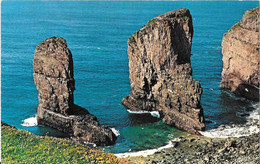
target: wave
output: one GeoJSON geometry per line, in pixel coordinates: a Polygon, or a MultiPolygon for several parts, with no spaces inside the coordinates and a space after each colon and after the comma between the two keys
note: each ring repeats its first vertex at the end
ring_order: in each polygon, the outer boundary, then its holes
{"type": "Polygon", "coordinates": [[[37,120],[37,116],[33,117],[31,117],[24,120],[23,119],[23,123],[21,125],[26,127],[30,127],[37,126],[38,125],[37,120]]]}
{"type": "Polygon", "coordinates": [[[159,118],[160,118],[160,115],[158,111],[153,111],[149,113],[154,117],[159,118]]]}
{"type": "Polygon", "coordinates": [[[237,137],[248,136],[254,133],[259,133],[259,105],[257,104],[255,104],[251,106],[255,108],[257,108],[252,112],[248,114],[250,115],[246,117],[247,121],[245,124],[225,124],[221,125],[215,129],[213,129],[206,131],[200,131],[200,133],[204,136],[214,138],[220,138],[237,137]]]}
{"type": "Polygon", "coordinates": [[[151,116],[158,118],[160,118],[160,113],[157,111],[132,111],[128,109],[127,111],[130,113],[135,114],[151,114],[151,116]]]}
{"type": "Polygon", "coordinates": [[[179,142],[179,139],[175,139],[170,141],[169,141],[167,145],[163,146],[158,148],[145,150],[136,152],[131,152],[123,153],[113,154],[119,158],[131,157],[135,157],[140,156],[147,157],[149,155],[155,154],[154,153],[162,150],[165,149],[169,148],[174,147],[176,142],[179,142]]]}
{"type": "Polygon", "coordinates": [[[120,132],[114,128],[110,128],[115,135],[118,136],[120,135],[120,132]]]}
{"type": "MultiPolygon", "coordinates": [[[[89,142],[85,141],[83,141],[83,145],[84,144],[88,146],[94,148],[98,146],[94,143],[89,142]]],[[[82,142],[81,141],[81,143],[82,143],[82,142]]]]}

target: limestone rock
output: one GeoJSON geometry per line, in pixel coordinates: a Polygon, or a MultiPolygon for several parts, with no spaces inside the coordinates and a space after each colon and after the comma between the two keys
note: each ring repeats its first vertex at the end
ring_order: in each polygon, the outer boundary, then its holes
{"type": "Polygon", "coordinates": [[[241,21],[234,25],[228,32],[224,34],[222,42],[223,66],[222,76],[221,87],[229,90],[237,94],[245,97],[252,100],[259,101],[259,78],[258,80],[259,72],[259,7],[246,11],[241,21]]]}
{"type": "Polygon", "coordinates": [[[193,32],[192,18],[188,9],[179,9],[159,16],[152,19],[142,28],[131,36],[128,40],[129,73],[131,88],[131,93],[127,96],[123,98],[122,104],[127,108],[134,111],[138,111],[142,110],[149,111],[159,111],[163,118],[165,123],[192,133],[197,133],[197,130],[203,130],[205,126],[204,123],[204,119],[203,110],[200,103],[202,91],[200,83],[192,79],[192,70],[190,61],[193,32]]]}
{"type": "Polygon", "coordinates": [[[96,117],[88,112],[86,109],[74,104],[74,99],[73,92],[75,89],[75,82],[73,72],[73,62],[72,55],[64,38],[52,37],[42,42],[37,46],[34,57],[33,68],[33,74],[36,87],[38,91],[38,95],[39,103],[37,111],[37,116],[38,124],[47,125],[60,131],[74,135],[77,139],[97,144],[98,145],[110,145],[115,143],[116,137],[110,128],[106,127],[100,125],[96,117]]]}

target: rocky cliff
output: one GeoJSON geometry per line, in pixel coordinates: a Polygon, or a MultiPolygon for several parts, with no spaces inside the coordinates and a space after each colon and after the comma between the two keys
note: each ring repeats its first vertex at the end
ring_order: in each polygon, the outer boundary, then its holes
{"type": "Polygon", "coordinates": [[[259,7],[246,11],[241,21],[236,24],[226,33],[225,33],[222,41],[223,67],[222,76],[221,87],[230,90],[238,95],[243,96],[249,99],[257,101],[259,100],[259,82],[258,78],[259,74],[259,7]]]}
{"type": "Polygon", "coordinates": [[[203,130],[205,126],[204,123],[204,119],[203,110],[200,103],[202,91],[200,83],[192,79],[192,70],[190,61],[193,30],[192,18],[188,9],[180,9],[159,16],[152,19],[142,28],[131,36],[128,40],[129,75],[130,78],[131,92],[128,96],[124,97],[122,103],[125,107],[133,111],[138,111],[142,110],[149,111],[159,111],[162,116],[165,123],[192,133],[197,133],[197,130],[203,130]]]}
{"type": "Polygon", "coordinates": [[[72,134],[77,139],[97,144],[98,145],[110,145],[115,143],[116,137],[110,128],[106,127],[100,125],[96,117],[88,112],[86,109],[74,104],[74,99],[73,92],[75,89],[75,82],[73,72],[73,62],[72,55],[64,38],[52,37],[40,43],[37,47],[34,55],[33,68],[33,75],[38,94],[39,103],[37,111],[37,116],[38,124],[46,125],[64,132],[72,134]]]}

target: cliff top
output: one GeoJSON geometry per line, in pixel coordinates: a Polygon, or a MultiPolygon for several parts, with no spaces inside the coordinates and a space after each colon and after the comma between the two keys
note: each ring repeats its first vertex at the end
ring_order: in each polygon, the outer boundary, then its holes
{"type": "Polygon", "coordinates": [[[254,31],[259,32],[259,7],[257,7],[246,11],[243,16],[241,21],[240,21],[232,27],[229,31],[230,31],[242,28],[254,31]]]}
{"type": "Polygon", "coordinates": [[[70,51],[67,46],[66,40],[62,38],[58,37],[51,37],[41,42],[36,48],[34,58],[34,64],[33,62],[34,68],[34,73],[42,74],[46,75],[50,77],[61,78],[69,79],[74,77],[73,72],[73,62],[72,55],[70,51]]]}
{"type": "Polygon", "coordinates": [[[182,9],[179,9],[172,11],[166,13],[158,16],[152,19],[159,19],[157,20],[166,19],[174,19],[181,18],[186,16],[190,17],[191,16],[190,13],[189,9],[184,8],[180,8],[182,9]]]}
{"type": "Polygon", "coordinates": [[[68,163],[76,163],[77,160],[83,163],[108,163],[131,164],[126,160],[122,159],[118,159],[115,155],[91,148],[89,146],[75,142],[71,140],[63,138],[58,138],[46,136],[38,136],[26,131],[20,130],[1,122],[2,126],[1,127],[2,151],[2,157],[3,163],[57,163],[67,162],[68,163]]]}
{"type": "MultiPolygon", "coordinates": [[[[172,11],[166,13],[158,16],[149,20],[147,24],[143,26],[140,30],[136,31],[130,38],[129,42],[133,41],[133,37],[136,35],[143,35],[147,33],[146,30],[147,29],[151,27],[153,27],[157,24],[162,24],[164,22],[172,22],[176,21],[180,22],[182,20],[188,20],[192,21],[191,16],[189,9],[184,8],[180,8],[182,9],[179,9],[172,11]]],[[[193,35],[193,31],[191,31],[192,37],[193,35]]]]}

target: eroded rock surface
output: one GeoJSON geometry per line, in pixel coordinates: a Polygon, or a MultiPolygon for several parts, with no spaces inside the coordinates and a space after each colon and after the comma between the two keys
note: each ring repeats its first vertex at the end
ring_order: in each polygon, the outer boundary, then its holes
{"type": "Polygon", "coordinates": [[[75,82],[73,72],[73,62],[72,55],[68,47],[65,39],[56,37],[52,37],[42,42],[37,46],[34,57],[33,68],[33,74],[36,87],[37,86],[39,103],[37,111],[37,116],[38,124],[46,125],[64,132],[72,134],[77,139],[97,144],[98,145],[110,145],[115,143],[116,137],[110,128],[106,127],[100,125],[96,117],[88,112],[86,109],[74,104],[74,99],[73,92],[75,89],[75,82]]]}
{"type": "Polygon", "coordinates": [[[132,35],[128,40],[129,73],[131,88],[131,93],[127,96],[123,98],[122,104],[132,111],[138,111],[142,110],[149,111],[159,111],[162,116],[166,124],[172,125],[191,133],[197,133],[197,130],[203,130],[205,126],[204,123],[204,119],[203,110],[200,103],[202,91],[200,83],[192,79],[192,70],[190,61],[193,32],[192,18],[188,9],[179,9],[156,17],[149,21],[148,24],[132,35]]]}
{"type": "Polygon", "coordinates": [[[221,87],[229,90],[237,94],[245,97],[252,100],[259,101],[259,78],[258,80],[259,72],[259,7],[246,11],[241,21],[236,24],[226,33],[225,33],[222,41],[223,67],[222,76],[221,87]]]}

